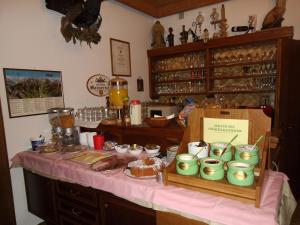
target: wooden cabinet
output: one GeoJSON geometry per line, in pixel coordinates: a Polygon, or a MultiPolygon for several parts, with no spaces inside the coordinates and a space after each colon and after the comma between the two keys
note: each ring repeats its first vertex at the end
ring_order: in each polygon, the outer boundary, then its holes
{"type": "Polygon", "coordinates": [[[50,179],[31,172],[24,169],[24,174],[28,206],[29,211],[47,222],[47,224],[60,225],[120,225],[118,224],[127,225],[155,225],[156,218],[156,214],[154,210],[137,205],[108,193],[79,185],[50,179]]]}
{"type": "Polygon", "coordinates": [[[126,225],[156,225],[156,213],[153,209],[145,208],[122,199],[107,193],[100,196],[100,201],[102,212],[102,224],[109,225],[121,225],[119,224],[126,225]]]}
{"type": "Polygon", "coordinates": [[[270,104],[275,110],[275,119],[274,123],[276,127],[280,127],[280,100],[282,97],[282,82],[288,75],[290,79],[298,79],[284,62],[288,56],[286,53],[290,50],[295,43],[288,46],[284,43],[292,41],[293,31],[293,27],[283,27],[242,35],[211,40],[206,43],[200,42],[166,48],[148,50],[149,68],[150,94],[151,98],[160,98],[172,96],[186,96],[191,95],[201,100],[206,96],[216,96],[220,105],[225,108],[250,107],[257,107],[266,102],[270,104]]]}
{"type": "Polygon", "coordinates": [[[100,224],[100,220],[98,204],[97,197],[97,191],[91,188],[83,187],[79,185],[64,182],[60,182],[56,181],[56,190],[57,208],[61,225],[70,224],[84,224],[89,225],[100,224]]]}
{"type": "Polygon", "coordinates": [[[35,215],[43,219],[51,224],[58,224],[57,219],[56,203],[55,194],[55,182],[52,180],[34,173],[24,170],[24,175],[26,192],[27,200],[28,210],[35,215]]]}

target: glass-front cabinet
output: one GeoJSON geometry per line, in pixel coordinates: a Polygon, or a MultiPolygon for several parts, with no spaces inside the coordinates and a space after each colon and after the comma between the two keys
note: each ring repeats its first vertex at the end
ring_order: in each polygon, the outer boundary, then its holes
{"type": "Polygon", "coordinates": [[[281,84],[284,76],[286,76],[287,66],[285,62],[287,58],[285,42],[292,40],[293,34],[293,27],[283,27],[247,34],[217,39],[210,40],[205,44],[202,42],[190,43],[172,47],[148,50],[149,72],[149,79],[150,97],[152,98],[165,100],[173,97],[183,99],[187,96],[192,96],[199,99],[198,103],[207,97],[214,96],[224,108],[256,108],[262,105],[267,105],[271,106],[277,116],[274,120],[277,124],[279,118],[280,90],[283,88],[281,84]]]}
{"type": "Polygon", "coordinates": [[[165,57],[161,57],[153,62],[151,66],[151,80],[153,85],[152,90],[152,94],[156,96],[171,95],[186,95],[204,93],[206,92],[206,84],[205,51],[196,51],[194,52],[189,52],[165,57]]]}
{"type": "Polygon", "coordinates": [[[210,52],[210,61],[209,65],[210,77],[210,87],[208,91],[210,93],[243,93],[274,92],[275,88],[277,72],[277,62],[276,57],[277,49],[276,42],[264,42],[252,44],[241,45],[212,49],[210,52]]]}

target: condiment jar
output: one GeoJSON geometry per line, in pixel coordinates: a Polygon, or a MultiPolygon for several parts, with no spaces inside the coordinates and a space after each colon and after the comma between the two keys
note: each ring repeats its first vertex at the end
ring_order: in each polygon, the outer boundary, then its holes
{"type": "Polygon", "coordinates": [[[131,125],[138,125],[142,124],[141,113],[141,104],[140,100],[136,99],[135,99],[131,101],[130,106],[130,113],[131,125]]]}

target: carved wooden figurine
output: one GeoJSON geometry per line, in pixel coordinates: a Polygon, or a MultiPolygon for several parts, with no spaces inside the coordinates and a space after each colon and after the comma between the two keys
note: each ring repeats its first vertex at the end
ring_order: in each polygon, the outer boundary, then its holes
{"type": "Polygon", "coordinates": [[[158,48],[165,47],[166,45],[164,38],[164,28],[160,23],[159,21],[156,21],[152,28],[152,42],[151,46],[154,48],[158,48]]]}
{"type": "Polygon", "coordinates": [[[281,27],[281,24],[284,19],[283,16],[285,12],[286,8],[286,0],[277,0],[276,6],[265,16],[262,26],[262,29],[266,29],[276,27],[281,27]]]}

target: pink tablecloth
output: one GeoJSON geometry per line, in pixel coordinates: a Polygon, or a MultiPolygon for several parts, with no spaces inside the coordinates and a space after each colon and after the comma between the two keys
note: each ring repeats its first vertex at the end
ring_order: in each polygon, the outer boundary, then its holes
{"type": "Polygon", "coordinates": [[[19,153],[12,158],[12,167],[19,166],[48,177],[64,181],[75,183],[109,192],[134,202],[145,202],[144,206],[155,208],[162,208],[183,213],[193,217],[230,225],[245,225],[262,224],[273,225],[278,224],[277,218],[279,209],[283,182],[287,179],[283,173],[268,171],[265,178],[262,192],[261,203],[261,208],[256,208],[250,204],[246,204],[233,200],[198,192],[172,186],[165,186],[154,179],[137,179],[129,177],[124,174],[122,169],[100,172],[92,171],[89,167],[64,159],[60,153],[48,154],[41,154],[30,151],[25,151],[19,153]]]}

